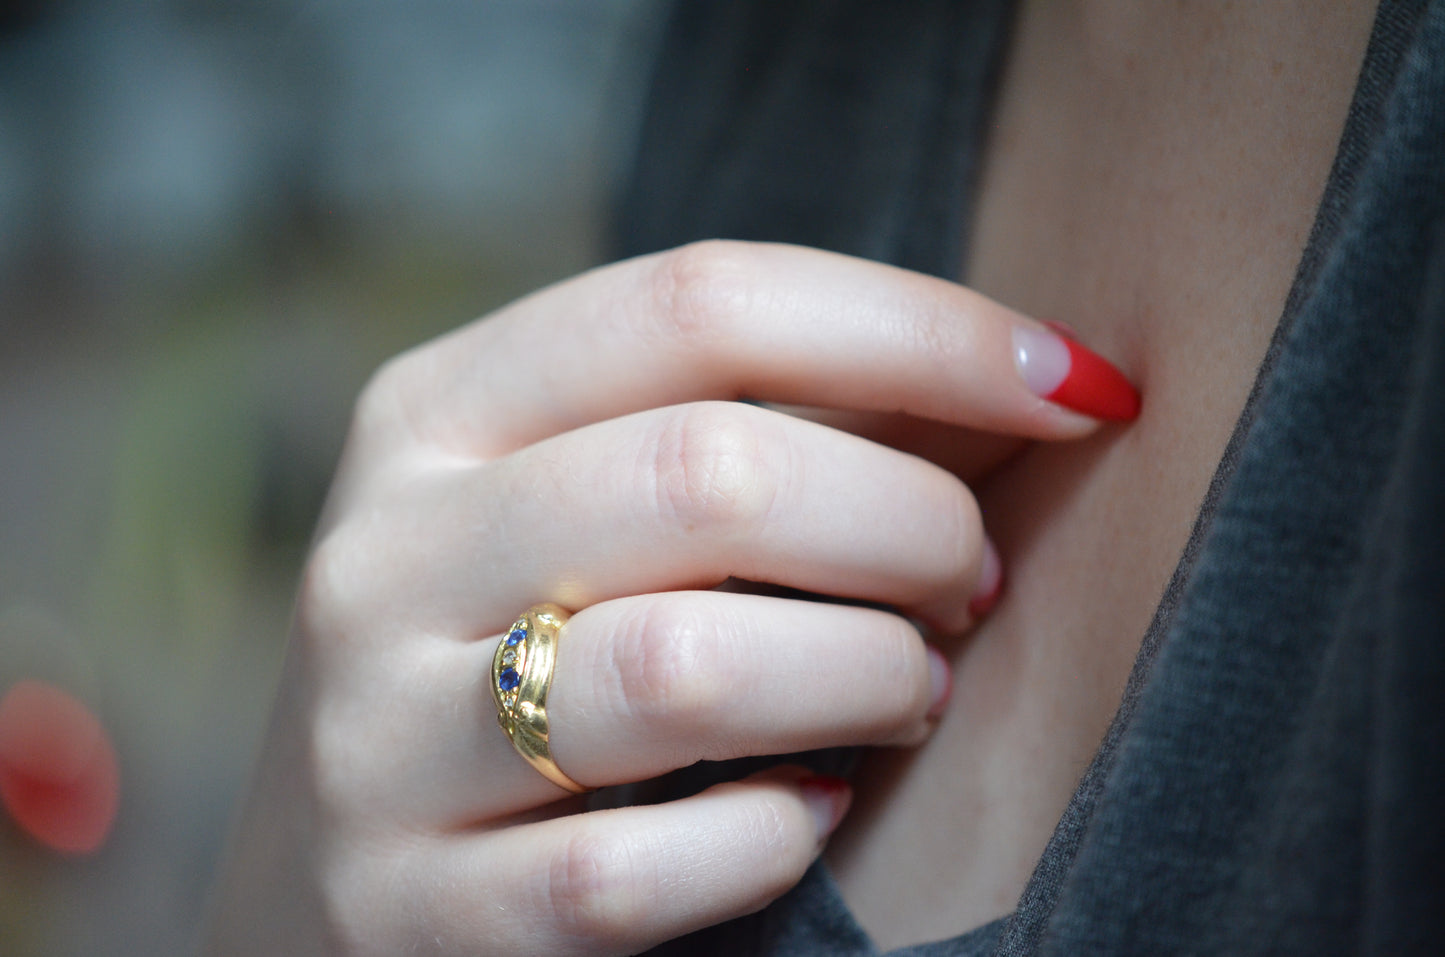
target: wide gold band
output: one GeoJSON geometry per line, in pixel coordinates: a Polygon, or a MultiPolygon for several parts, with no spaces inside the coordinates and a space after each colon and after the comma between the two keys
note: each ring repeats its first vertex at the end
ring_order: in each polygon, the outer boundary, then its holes
{"type": "Polygon", "coordinates": [[[498,722],[518,753],[550,781],[574,794],[589,791],[561,771],[551,756],[546,702],[555,664],[557,636],[571,614],[558,605],[547,603],[530,607],[514,624],[498,645],[493,658],[491,688],[498,712],[498,722]]]}

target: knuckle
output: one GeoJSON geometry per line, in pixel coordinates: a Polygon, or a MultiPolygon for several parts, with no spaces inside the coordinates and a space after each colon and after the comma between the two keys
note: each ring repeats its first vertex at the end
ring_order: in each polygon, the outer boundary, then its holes
{"type": "Polygon", "coordinates": [[[323,935],[332,953],[368,953],[367,941],[380,935],[381,929],[374,918],[378,911],[372,890],[372,863],[353,849],[338,851],[333,848],[319,863],[318,905],[322,914],[323,935]]]}
{"type": "Polygon", "coordinates": [[[615,681],[620,712],[629,715],[641,728],[666,727],[669,738],[687,737],[687,730],[709,724],[727,704],[726,681],[719,659],[715,631],[701,611],[682,602],[658,601],[637,617],[634,624],[619,634],[616,661],[615,681]]]}
{"type": "Polygon", "coordinates": [[[356,431],[363,434],[378,432],[397,419],[409,376],[408,367],[413,363],[410,354],[404,353],[388,359],[373,371],[358,395],[353,412],[353,426],[356,431]]]}
{"type": "Polygon", "coordinates": [[[448,436],[440,433],[436,416],[427,414],[428,404],[433,403],[438,381],[446,379],[438,350],[431,346],[420,346],[389,358],[374,371],[358,395],[352,414],[351,437],[353,444],[385,446],[415,441],[446,442],[448,436]]]}
{"type": "Polygon", "coordinates": [[[682,407],[665,420],[656,438],[653,467],[659,508],[666,518],[680,523],[685,529],[731,526],[745,532],[768,517],[777,494],[776,482],[755,418],[745,406],[719,402],[705,402],[682,407]]]}
{"type": "Polygon", "coordinates": [[[312,719],[307,738],[308,783],[320,818],[330,824],[352,820],[360,810],[360,797],[372,793],[375,784],[365,770],[368,760],[357,725],[337,714],[336,709],[320,708],[312,719]]]}
{"type": "Polygon", "coordinates": [[[911,333],[911,352],[942,367],[952,364],[962,351],[970,346],[966,325],[958,322],[958,305],[944,291],[947,287],[930,283],[922,289],[917,290],[913,300],[912,321],[905,326],[911,333]]]}
{"type": "Polygon", "coordinates": [[[977,336],[978,324],[972,321],[960,322],[960,314],[971,315],[968,303],[960,300],[959,286],[932,278],[913,275],[905,277],[903,282],[895,288],[892,303],[900,319],[894,329],[899,338],[897,345],[919,365],[919,378],[926,382],[935,370],[946,375],[961,362],[978,353],[980,345],[977,336]]]}
{"type": "Polygon", "coordinates": [[[321,856],[318,902],[323,914],[322,931],[327,953],[354,955],[388,954],[401,952],[415,936],[412,925],[436,926],[436,922],[422,921],[438,904],[425,896],[412,894],[405,875],[407,858],[404,848],[385,847],[373,837],[347,842],[344,846],[328,848],[321,856]],[[404,899],[407,905],[397,906],[404,899]]]}
{"type": "Polygon", "coordinates": [[[416,605],[405,600],[412,563],[403,546],[386,545],[395,538],[390,531],[396,524],[393,516],[374,509],[338,522],[320,536],[303,565],[293,609],[293,632],[300,649],[312,663],[343,670],[362,661],[354,657],[358,650],[372,645],[380,637],[416,620],[416,605]]]}
{"type": "Polygon", "coordinates": [[[339,525],[326,533],[315,545],[303,566],[296,601],[296,615],[302,634],[323,634],[337,631],[354,590],[354,550],[351,546],[350,526],[339,525]]]}
{"type": "Polygon", "coordinates": [[[303,568],[296,600],[296,618],[300,635],[316,638],[323,636],[346,636],[367,618],[370,600],[379,592],[373,585],[378,573],[373,566],[376,558],[369,531],[359,521],[340,522],[324,534],[313,548],[303,568]]]}
{"type": "Polygon", "coordinates": [[[654,308],[651,312],[652,318],[661,325],[662,335],[682,341],[717,337],[750,312],[753,298],[751,272],[747,265],[744,244],[720,240],[706,240],[685,245],[661,254],[650,278],[654,308]]]}
{"type": "Polygon", "coordinates": [[[563,935],[589,941],[612,942],[624,941],[634,935],[645,917],[645,891],[638,886],[638,850],[626,836],[590,832],[573,836],[554,855],[547,870],[546,889],[550,909],[563,935]]]}

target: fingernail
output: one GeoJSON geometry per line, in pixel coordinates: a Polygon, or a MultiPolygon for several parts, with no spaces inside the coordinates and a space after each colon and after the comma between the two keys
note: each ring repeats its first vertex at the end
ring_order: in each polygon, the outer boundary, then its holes
{"type": "Polygon", "coordinates": [[[932,646],[926,648],[930,675],[930,704],[927,714],[928,719],[936,719],[942,715],[951,696],[952,686],[952,670],[947,660],[938,649],[932,646]]]}
{"type": "Polygon", "coordinates": [[[844,778],[828,775],[813,775],[801,779],[798,784],[814,818],[817,838],[821,841],[835,830],[849,807],[852,797],[852,788],[844,778]]]}
{"type": "Polygon", "coordinates": [[[1013,328],[1013,342],[1016,364],[1028,388],[1036,395],[1073,410],[1096,418],[1127,422],[1137,417],[1140,407],[1139,393],[1115,367],[1074,340],[1029,326],[1018,325],[1013,328]]]}
{"type": "Polygon", "coordinates": [[[975,621],[988,614],[996,604],[1002,592],[1003,574],[1001,560],[996,548],[991,541],[985,539],[985,550],[978,584],[974,596],[967,607],[975,621]]]}

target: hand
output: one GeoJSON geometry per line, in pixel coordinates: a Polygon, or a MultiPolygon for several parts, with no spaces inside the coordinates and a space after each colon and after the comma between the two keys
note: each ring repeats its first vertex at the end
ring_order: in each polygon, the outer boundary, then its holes
{"type": "Polygon", "coordinates": [[[489,689],[491,656],[502,633],[527,606],[549,600],[577,610],[558,639],[558,662],[549,698],[553,756],[567,775],[591,788],[639,780],[699,761],[848,744],[918,743],[947,696],[947,666],[907,619],[952,632],[970,626],[970,603],[994,572],[974,499],[960,478],[927,460],[858,436],[919,419],[1030,440],[1081,437],[1098,423],[1040,396],[1062,394],[1099,361],[1024,317],[953,284],[846,257],[793,247],[709,242],[600,269],[543,291],[390,362],[365,390],[304,578],[273,725],[215,910],[213,952],[623,954],[761,907],[799,879],[846,808],[846,786],[784,768],[663,805],[590,812],[523,762],[497,727],[489,689]],[[732,577],[878,604],[898,611],[706,590],[732,577]],[[831,424],[730,399],[803,405],[831,424]]]}

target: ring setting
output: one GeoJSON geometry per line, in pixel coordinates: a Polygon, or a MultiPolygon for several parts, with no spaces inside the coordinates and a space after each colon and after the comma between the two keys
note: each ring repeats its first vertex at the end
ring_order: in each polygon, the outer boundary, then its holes
{"type": "Polygon", "coordinates": [[[572,793],[584,793],[589,790],[566,775],[551,756],[546,702],[555,663],[557,636],[571,614],[558,605],[546,603],[533,606],[515,621],[495,650],[491,672],[491,692],[497,708],[498,723],[518,753],[551,782],[572,793]]]}

